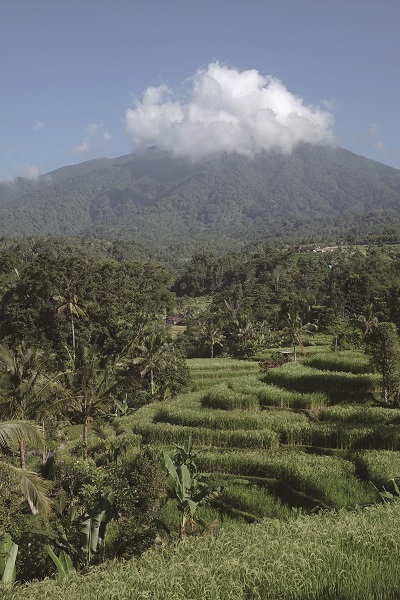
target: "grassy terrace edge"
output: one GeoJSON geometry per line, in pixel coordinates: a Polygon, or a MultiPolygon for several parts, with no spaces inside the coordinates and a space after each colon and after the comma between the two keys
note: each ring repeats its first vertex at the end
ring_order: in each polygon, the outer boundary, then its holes
{"type": "Polygon", "coordinates": [[[113,600],[151,599],[156,600],[246,600],[254,599],[307,600],[323,599],[328,600],[386,600],[398,598],[400,586],[400,571],[398,567],[398,542],[400,538],[400,504],[377,506],[355,511],[326,512],[312,516],[302,516],[288,523],[273,519],[252,526],[240,525],[223,527],[217,533],[186,540],[184,544],[171,547],[163,546],[146,552],[140,559],[123,562],[113,561],[92,569],[85,577],[77,577],[60,583],[50,579],[11,590],[3,596],[4,600],[31,600],[66,597],[70,600],[113,600]]]}

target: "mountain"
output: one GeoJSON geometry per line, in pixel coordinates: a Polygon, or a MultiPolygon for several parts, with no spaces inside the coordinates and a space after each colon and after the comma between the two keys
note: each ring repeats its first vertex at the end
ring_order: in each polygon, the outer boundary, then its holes
{"type": "Polygon", "coordinates": [[[366,234],[385,230],[395,234],[400,231],[400,171],[339,148],[301,145],[289,155],[273,152],[259,154],[253,159],[237,154],[221,154],[195,162],[153,150],[144,155],[129,155],[113,159],[100,159],[58,169],[32,182],[25,180],[0,185],[0,236],[85,236],[110,239],[130,240],[160,252],[189,253],[197,249],[231,250],[250,243],[271,238],[306,240],[323,235],[333,238],[353,230],[366,234]]]}

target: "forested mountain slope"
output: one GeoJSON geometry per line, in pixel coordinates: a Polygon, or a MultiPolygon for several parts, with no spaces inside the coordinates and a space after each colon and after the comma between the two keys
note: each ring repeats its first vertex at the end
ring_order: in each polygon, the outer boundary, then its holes
{"type": "Polygon", "coordinates": [[[302,145],[288,156],[277,153],[262,153],[251,159],[235,154],[215,156],[196,162],[155,151],[142,155],[130,155],[116,159],[100,159],[57,170],[31,183],[24,180],[0,186],[0,236],[65,235],[84,235],[114,239],[133,239],[138,243],[156,249],[172,247],[178,243],[192,251],[208,244],[219,250],[229,250],[253,241],[285,236],[312,238],[318,232],[331,237],[352,227],[375,230],[390,226],[398,228],[400,221],[400,171],[354,154],[343,149],[302,145]]]}

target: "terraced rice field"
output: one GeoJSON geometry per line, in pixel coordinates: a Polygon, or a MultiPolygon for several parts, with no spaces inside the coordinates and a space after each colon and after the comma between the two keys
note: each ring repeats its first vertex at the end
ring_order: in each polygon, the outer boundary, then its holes
{"type": "MultiPolygon", "coordinates": [[[[387,474],[393,474],[393,470],[382,468],[383,475],[379,480],[378,473],[383,455],[400,453],[400,410],[385,408],[379,405],[380,378],[369,372],[366,357],[360,353],[343,353],[323,352],[298,364],[290,363],[261,374],[256,362],[225,359],[189,360],[189,368],[193,378],[192,391],[167,402],[143,407],[131,419],[134,432],[141,435],[146,444],[169,447],[181,443],[190,432],[196,445],[200,450],[198,461],[202,469],[216,476],[239,476],[255,478],[258,489],[272,496],[276,503],[284,503],[290,507],[342,507],[360,505],[376,500],[376,492],[369,481],[384,483],[387,474]],[[342,402],[336,404],[338,391],[342,402]]],[[[225,502],[233,508],[232,497],[225,502]]]]}

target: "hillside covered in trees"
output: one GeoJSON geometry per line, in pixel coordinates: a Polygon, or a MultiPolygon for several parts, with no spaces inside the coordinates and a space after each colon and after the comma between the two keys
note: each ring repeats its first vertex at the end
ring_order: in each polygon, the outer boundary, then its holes
{"type": "Polygon", "coordinates": [[[386,241],[397,239],[399,230],[400,172],[342,149],[302,145],[287,156],[279,153],[262,153],[251,159],[236,154],[222,155],[196,162],[155,151],[142,155],[130,155],[116,159],[100,159],[57,170],[31,182],[22,179],[0,185],[0,236],[80,235],[110,239],[132,240],[163,257],[174,255],[175,260],[189,259],[193,252],[209,247],[219,252],[234,250],[253,242],[275,239],[298,242],[322,241],[333,243],[350,237],[366,241],[376,234],[385,235],[386,241]]]}

